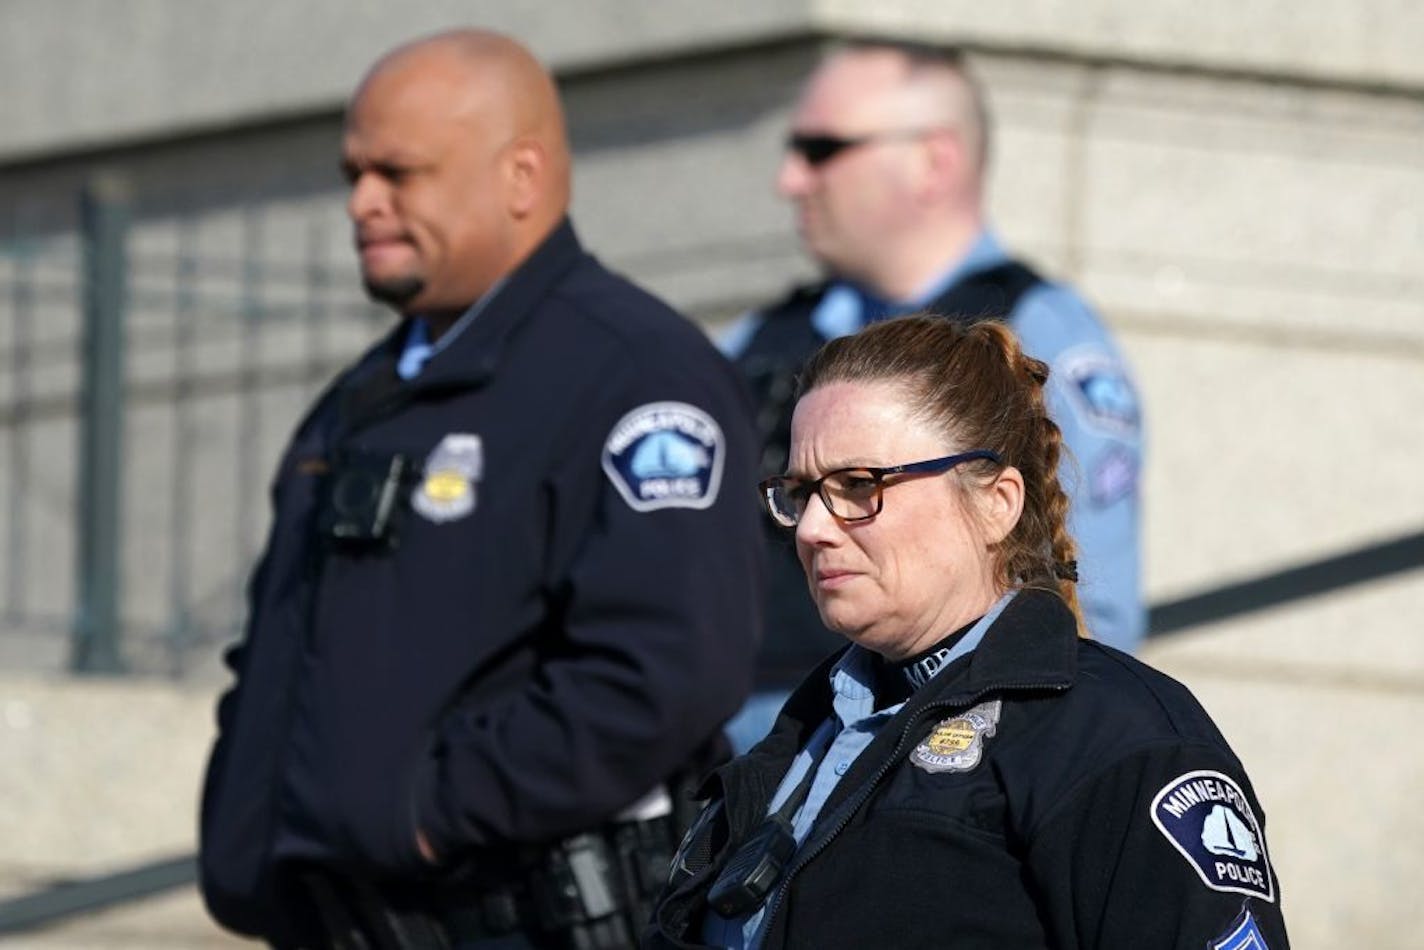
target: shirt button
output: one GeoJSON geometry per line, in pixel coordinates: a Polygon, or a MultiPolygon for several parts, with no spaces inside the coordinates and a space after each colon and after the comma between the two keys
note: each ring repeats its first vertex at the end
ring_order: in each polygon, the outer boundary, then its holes
{"type": "Polygon", "coordinates": [[[848,770],[851,764],[849,760],[842,760],[835,765],[835,773],[839,776],[843,776],[848,770]]]}

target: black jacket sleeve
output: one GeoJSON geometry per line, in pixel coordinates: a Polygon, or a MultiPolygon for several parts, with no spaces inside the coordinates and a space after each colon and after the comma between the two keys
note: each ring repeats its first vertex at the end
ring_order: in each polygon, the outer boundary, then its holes
{"type": "Polygon", "coordinates": [[[1143,748],[1086,780],[1043,820],[1030,845],[1028,866],[1042,897],[1049,925],[1063,947],[1104,950],[1121,947],[1192,950],[1263,946],[1276,950],[1288,947],[1280,900],[1280,888],[1266,845],[1262,811],[1239,763],[1214,746],[1180,743],[1143,748]],[[1244,940],[1252,927],[1259,933],[1258,944],[1244,940]]]}

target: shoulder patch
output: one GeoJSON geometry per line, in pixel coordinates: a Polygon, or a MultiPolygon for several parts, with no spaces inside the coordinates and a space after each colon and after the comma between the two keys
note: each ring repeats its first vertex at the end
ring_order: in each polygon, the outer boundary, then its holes
{"type": "Polygon", "coordinates": [[[636,511],[644,512],[667,508],[705,509],[713,505],[718,494],[725,453],[724,435],[716,421],[701,409],[682,402],[657,402],[639,406],[622,417],[609,432],[602,454],[602,466],[607,476],[627,504],[636,511]]]}
{"type": "Polygon", "coordinates": [[[1274,887],[1262,832],[1245,794],[1233,779],[1217,771],[1199,770],[1180,775],[1165,785],[1151,801],[1151,818],[1155,825],[1196,871],[1208,888],[1219,891],[1240,893],[1274,903],[1274,887]]]}
{"type": "Polygon", "coordinates": [[[1212,942],[1209,950],[1270,950],[1254,918],[1248,909],[1233,923],[1227,933],[1212,942]]]}
{"type": "Polygon", "coordinates": [[[1114,444],[1094,461],[1090,477],[1090,499],[1095,506],[1104,507],[1136,493],[1139,475],[1139,463],[1137,454],[1120,444],[1114,444]]]}
{"type": "Polygon", "coordinates": [[[1067,391],[1071,408],[1088,426],[1111,435],[1123,437],[1135,437],[1140,427],[1140,411],[1136,392],[1120,360],[1099,346],[1086,346],[1068,350],[1056,360],[1052,370],[1059,375],[1067,391]]]}

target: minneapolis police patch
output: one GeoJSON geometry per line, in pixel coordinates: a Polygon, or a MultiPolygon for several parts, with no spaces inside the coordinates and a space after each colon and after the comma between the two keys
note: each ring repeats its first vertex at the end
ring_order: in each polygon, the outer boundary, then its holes
{"type": "Polygon", "coordinates": [[[1162,788],[1152,800],[1151,819],[1172,844],[1194,868],[1207,887],[1217,891],[1241,893],[1274,903],[1274,887],[1262,832],[1247,798],[1234,780],[1218,771],[1200,770],[1178,776],[1162,788]]]}
{"type": "Polygon", "coordinates": [[[1212,942],[1210,950],[1270,950],[1253,916],[1249,911],[1243,911],[1241,916],[1234,921],[1227,933],[1212,942]]]}
{"type": "Polygon", "coordinates": [[[679,402],[659,402],[642,405],[623,416],[610,431],[602,455],[602,466],[609,479],[629,506],[641,513],[666,508],[708,509],[716,500],[724,462],[725,446],[720,426],[708,414],[691,405],[679,402]]]}

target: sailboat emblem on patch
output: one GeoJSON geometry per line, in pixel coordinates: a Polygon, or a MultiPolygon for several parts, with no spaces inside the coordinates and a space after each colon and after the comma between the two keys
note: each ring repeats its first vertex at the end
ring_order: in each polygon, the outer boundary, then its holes
{"type": "Polygon", "coordinates": [[[477,435],[461,433],[451,433],[446,435],[426,460],[422,482],[412,496],[412,508],[427,519],[438,524],[449,522],[468,516],[474,509],[476,501],[476,485],[482,476],[483,458],[481,438],[477,435]]]}
{"type": "Polygon", "coordinates": [[[1158,828],[1195,869],[1207,887],[1218,891],[1239,893],[1274,902],[1274,887],[1261,829],[1248,800],[1238,784],[1228,776],[1215,771],[1199,770],[1178,776],[1159,791],[1152,801],[1151,818],[1158,828]]]}
{"type": "Polygon", "coordinates": [[[602,454],[602,468],[625,502],[636,511],[646,512],[664,508],[705,509],[712,506],[717,496],[724,460],[724,439],[716,420],[698,408],[682,402],[659,402],[642,405],[623,416],[609,432],[602,454]]]}
{"type": "Polygon", "coordinates": [[[916,746],[910,757],[912,764],[930,773],[970,771],[977,766],[982,758],[985,739],[995,734],[1001,710],[1001,700],[993,700],[976,706],[938,724],[927,737],[916,746]]]}

